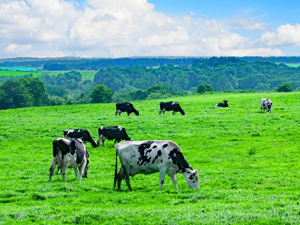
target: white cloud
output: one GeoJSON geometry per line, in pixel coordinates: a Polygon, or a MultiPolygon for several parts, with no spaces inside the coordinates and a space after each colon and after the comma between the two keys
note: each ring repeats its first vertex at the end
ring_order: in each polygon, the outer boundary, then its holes
{"type": "Polygon", "coordinates": [[[209,56],[234,55],[238,56],[247,55],[285,55],[281,50],[272,48],[283,43],[295,43],[299,45],[299,25],[280,27],[273,33],[267,32],[257,41],[230,31],[233,29],[254,30],[267,30],[267,24],[255,19],[228,21],[218,21],[211,19],[194,19],[192,11],[189,15],[179,18],[173,18],[154,10],[154,5],[150,4],[145,0],[86,0],[83,10],[77,10],[73,1],[54,0],[18,0],[0,0],[0,58],[24,56],[48,57],[74,55],[78,56],[99,57],[159,56],[209,56]]]}
{"type": "Polygon", "coordinates": [[[282,46],[295,45],[300,46],[300,25],[298,24],[293,25],[288,24],[284,25],[281,25],[281,26],[277,28],[275,32],[265,32],[261,37],[258,42],[262,45],[265,45],[270,47],[277,46],[282,46]]]}

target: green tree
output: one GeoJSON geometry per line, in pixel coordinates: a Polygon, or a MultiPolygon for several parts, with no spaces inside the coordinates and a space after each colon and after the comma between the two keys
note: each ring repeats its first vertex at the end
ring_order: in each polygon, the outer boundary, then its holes
{"type": "Polygon", "coordinates": [[[0,109],[17,108],[25,107],[30,106],[32,101],[32,97],[30,93],[21,81],[16,79],[12,79],[4,82],[0,88],[0,109]]]}
{"type": "Polygon", "coordinates": [[[293,88],[291,84],[289,83],[284,83],[282,84],[277,86],[277,92],[292,92],[293,90],[293,88]]]}
{"type": "Polygon", "coordinates": [[[197,89],[197,92],[201,94],[205,93],[206,92],[213,92],[213,87],[211,85],[202,83],[202,84],[199,85],[197,89]]]}
{"type": "Polygon", "coordinates": [[[31,95],[33,99],[33,104],[34,106],[38,106],[43,105],[45,97],[45,87],[43,82],[42,82],[37,78],[24,78],[20,80],[27,90],[31,95]]]}
{"type": "Polygon", "coordinates": [[[100,85],[98,85],[93,88],[93,91],[90,96],[91,96],[91,102],[94,103],[107,103],[111,101],[111,98],[113,94],[114,93],[112,89],[107,88],[106,85],[102,84],[100,85]]]}

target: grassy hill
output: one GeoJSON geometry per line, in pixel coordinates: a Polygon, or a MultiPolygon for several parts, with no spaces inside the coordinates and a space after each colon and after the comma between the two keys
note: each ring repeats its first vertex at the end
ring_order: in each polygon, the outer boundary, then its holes
{"type": "Polygon", "coordinates": [[[300,224],[299,153],[299,129],[300,93],[265,93],[235,94],[196,95],[162,100],[177,100],[186,112],[185,116],[168,112],[164,115],[159,115],[159,104],[160,100],[133,102],[134,106],[140,111],[140,116],[122,114],[115,117],[115,104],[99,104],[12,109],[0,111],[1,172],[0,177],[0,224],[115,224],[300,224]],[[137,175],[130,180],[134,192],[129,192],[123,180],[121,191],[113,190],[113,185],[115,158],[115,149],[112,141],[106,141],[106,147],[93,148],[88,142],[86,145],[90,155],[88,178],[81,181],[76,180],[73,169],[67,171],[67,183],[63,182],[61,175],[54,174],[51,182],[48,182],[52,155],[52,140],[63,136],[63,129],[82,128],[89,130],[93,138],[97,140],[97,127],[119,125],[125,127],[129,136],[134,140],[172,140],[181,146],[184,156],[192,167],[199,170],[200,188],[196,190],[190,189],[182,175],[177,174],[179,190],[175,190],[170,178],[166,176],[162,191],[159,191],[159,174],[145,175],[137,175]],[[263,96],[273,100],[272,113],[260,112],[260,100],[263,96]],[[215,104],[225,99],[229,101],[229,108],[214,108],[215,104]]]}

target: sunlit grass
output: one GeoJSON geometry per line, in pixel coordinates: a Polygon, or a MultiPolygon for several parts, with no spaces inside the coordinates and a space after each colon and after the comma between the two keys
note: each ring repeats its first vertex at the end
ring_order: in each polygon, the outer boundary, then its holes
{"type": "Polygon", "coordinates": [[[159,115],[159,100],[132,102],[140,112],[140,116],[122,114],[115,117],[115,104],[99,104],[0,110],[1,173],[0,178],[0,223],[9,224],[13,223],[26,224],[36,223],[41,224],[112,224],[296,224],[300,224],[299,158],[300,93],[267,93],[233,94],[229,93],[189,96],[162,100],[177,100],[186,112],[185,116],[168,112],[164,115],[159,115]],[[88,178],[81,181],[76,180],[73,169],[67,171],[67,183],[63,183],[61,175],[54,174],[52,182],[48,182],[52,153],[52,140],[63,136],[63,129],[78,128],[88,129],[95,140],[98,126],[120,125],[125,127],[129,136],[134,140],[168,139],[177,142],[181,147],[185,157],[193,169],[199,169],[200,189],[194,191],[188,187],[183,175],[177,174],[179,190],[175,190],[170,178],[166,177],[163,190],[159,191],[159,174],[145,175],[137,175],[130,180],[134,192],[129,192],[124,181],[121,190],[113,190],[113,182],[115,159],[115,149],[112,141],[106,141],[106,147],[93,148],[88,142],[86,145],[90,154],[90,164],[88,178]],[[272,113],[260,112],[260,100],[263,96],[273,100],[272,113]],[[228,99],[229,108],[214,108],[215,104],[228,99]]]}

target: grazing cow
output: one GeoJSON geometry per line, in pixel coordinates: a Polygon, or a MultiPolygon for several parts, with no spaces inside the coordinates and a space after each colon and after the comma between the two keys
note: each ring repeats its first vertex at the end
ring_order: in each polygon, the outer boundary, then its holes
{"type": "Polygon", "coordinates": [[[169,102],[161,102],[160,105],[160,110],[159,114],[164,113],[166,112],[164,111],[173,111],[173,115],[177,112],[179,111],[182,115],[185,115],[185,112],[184,111],[180,106],[178,102],[171,101],[169,102]]]}
{"type": "Polygon", "coordinates": [[[223,103],[218,103],[217,102],[216,107],[228,107],[227,101],[228,102],[227,100],[224,100],[223,103]]]}
{"type": "Polygon", "coordinates": [[[116,145],[116,159],[114,183],[114,189],[118,180],[118,189],[121,189],[121,182],[124,178],[130,191],[132,191],[129,178],[139,173],[148,174],[159,172],[160,174],[160,190],[162,190],[162,186],[164,182],[164,178],[166,173],[170,176],[176,189],[178,190],[176,174],[177,172],[181,173],[185,176],[187,183],[190,188],[199,188],[198,170],[193,170],[184,157],[180,148],[177,144],[171,141],[163,141],[157,140],[153,141],[130,141],[122,142],[116,145]],[[119,155],[121,166],[119,173],[117,173],[117,156],[119,155]]]}
{"type": "Polygon", "coordinates": [[[119,143],[122,139],[127,140],[132,140],[127,134],[125,128],[124,128],[121,126],[113,126],[111,127],[102,127],[98,128],[98,137],[97,144],[99,147],[100,140],[101,140],[104,147],[104,142],[106,139],[111,140],[115,140],[114,143],[115,145],[117,141],[119,143]]]}
{"type": "Polygon", "coordinates": [[[115,112],[116,116],[118,113],[119,115],[123,112],[127,112],[128,117],[132,112],[136,114],[137,116],[139,115],[139,111],[135,109],[131,103],[127,102],[123,102],[121,103],[117,103],[116,106],[116,114],[115,112]]]}
{"type": "Polygon", "coordinates": [[[89,142],[91,143],[93,147],[97,147],[97,144],[93,139],[90,134],[88,130],[78,129],[72,129],[68,130],[64,130],[64,137],[69,139],[72,138],[80,138],[84,143],[89,142]]]}
{"type": "Polygon", "coordinates": [[[260,109],[264,111],[267,110],[267,112],[271,112],[272,102],[270,99],[266,98],[262,98],[261,101],[261,105],[260,109]]]}
{"type": "Polygon", "coordinates": [[[50,169],[49,181],[51,181],[53,173],[55,169],[56,165],[61,169],[62,177],[66,183],[66,171],[68,167],[74,168],[76,178],[78,179],[78,167],[80,171],[80,181],[83,177],[87,177],[87,172],[88,168],[87,166],[89,162],[88,158],[89,156],[88,152],[85,146],[81,140],[76,138],[72,138],[71,140],[63,138],[59,138],[53,141],[53,156],[52,163],[50,169]]]}

